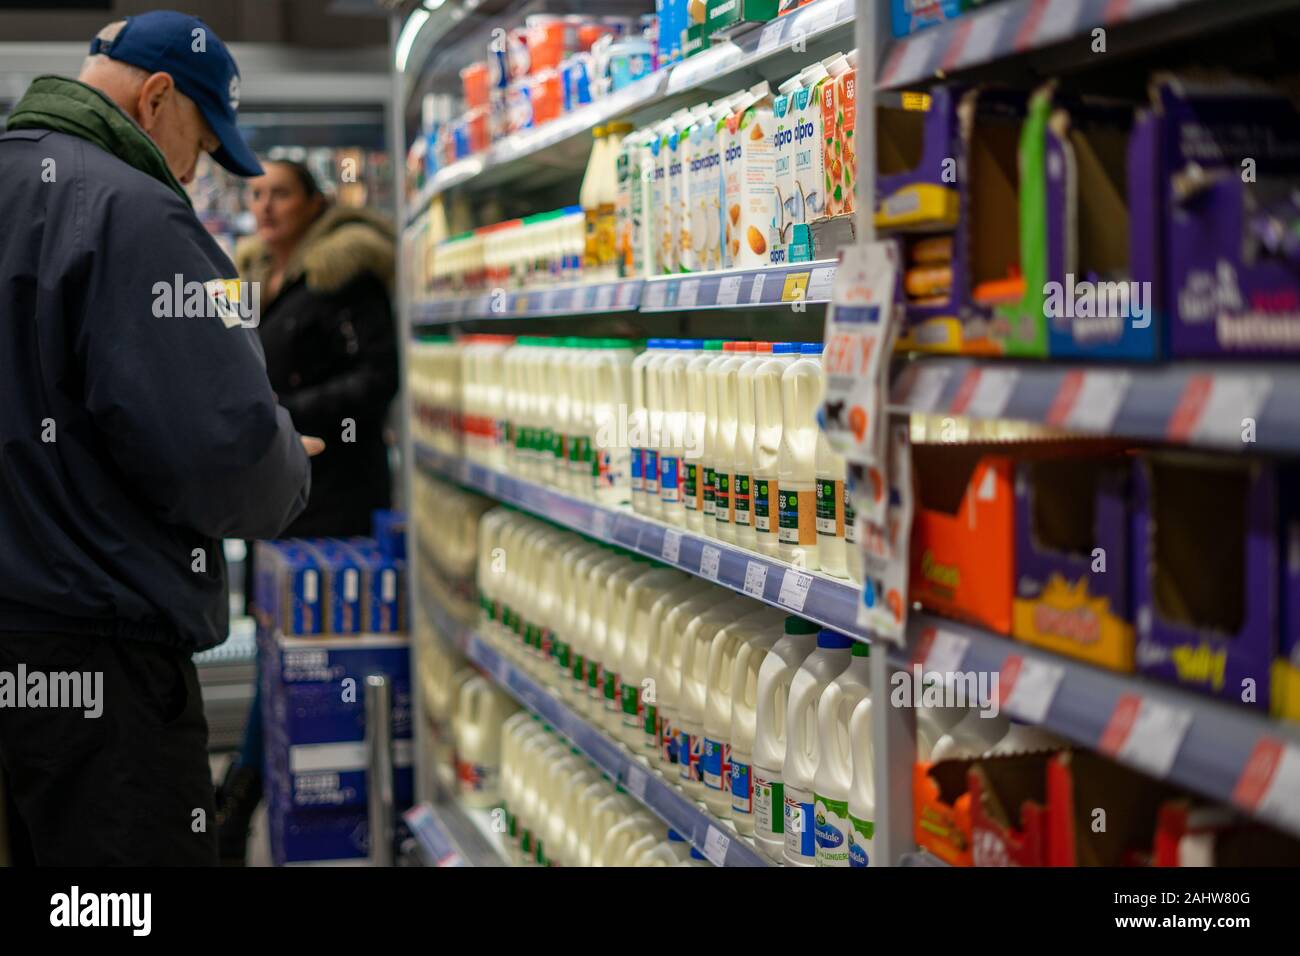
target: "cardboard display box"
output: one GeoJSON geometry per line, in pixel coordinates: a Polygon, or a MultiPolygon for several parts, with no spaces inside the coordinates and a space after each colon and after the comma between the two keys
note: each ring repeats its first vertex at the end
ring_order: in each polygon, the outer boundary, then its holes
{"type": "Polygon", "coordinates": [[[1122,456],[1087,457],[1076,455],[1020,461],[1016,469],[1014,636],[1019,640],[1122,672],[1134,670],[1134,634],[1130,596],[1128,484],[1132,465],[1122,456]]]}
{"type": "Polygon", "coordinates": [[[1280,616],[1280,574],[1277,467],[1271,462],[1170,452],[1144,452],[1136,460],[1134,473],[1133,550],[1134,571],[1133,597],[1137,627],[1137,666],[1144,673],[1226,699],[1268,709],[1270,672],[1275,657],[1280,616]]]}
{"type": "Polygon", "coordinates": [[[1143,272],[1135,278],[1152,282],[1156,292],[1156,314],[1167,323],[1169,354],[1175,357],[1300,355],[1300,269],[1292,236],[1300,211],[1293,197],[1300,180],[1300,114],[1282,93],[1255,82],[1219,76],[1204,79],[1163,75],[1152,83],[1152,107],[1139,118],[1138,128],[1156,159],[1155,202],[1133,234],[1133,248],[1164,253],[1139,261],[1143,272]]]}
{"type": "Polygon", "coordinates": [[[911,597],[931,610],[981,625],[1003,634],[1011,633],[1014,574],[1014,494],[1011,459],[974,446],[918,445],[912,449],[918,496],[912,530],[910,582],[911,597]]]}

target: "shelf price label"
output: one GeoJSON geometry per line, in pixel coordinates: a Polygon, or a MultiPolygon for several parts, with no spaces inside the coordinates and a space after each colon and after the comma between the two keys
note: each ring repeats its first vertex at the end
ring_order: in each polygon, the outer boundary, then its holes
{"type": "Polygon", "coordinates": [[[706,858],[716,866],[724,866],[727,853],[730,843],[730,838],[711,824],[707,832],[703,853],[706,858]]]}
{"type": "Polygon", "coordinates": [[[1011,653],[1004,662],[1000,674],[1000,687],[1001,707],[1013,716],[1030,723],[1041,724],[1046,717],[1064,675],[1064,668],[1057,664],[1011,653]]]}
{"type": "Polygon", "coordinates": [[[1019,374],[1015,369],[974,368],[968,371],[954,398],[951,410],[953,414],[988,420],[1000,419],[1018,382],[1019,374]]]}
{"type": "Polygon", "coordinates": [[[748,560],[743,589],[746,594],[761,600],[763,597],[768,569],[766,565],[758,561],[748,560]]]}
{"type": "Polygon", "coordinates": [[[743,277],[742,275],[727,275],[722,278],[720,282],[716,301],[718,306],[733,306],[737,304],[739,297],[739,293],[743,277]]]}
{"type": "Polygon", "coordinates": [[[1190,376],[1167,427],[1166,437],[1171,441],[1232,446],[1240,446],[1247,419],[1254,421],[1271,392],[1272,380],[1266,375],[1246,376],[1203,373],[1190,376]]]}
{"type": "Polygon", "coordinates": [[[923,665],[923,672],[955,673],[960,670],[970,642],[968,638],[950,630],[935,628],[927,628],[917,645],[916,660],[923,665]]]}
{"type": "Polygon", "coordinates": [[[708,544],[702,547],[700,563],[700,575],[717,582],[718,578],[721,556],[721,550],[708,544]]]}
{"type": "Polygon", "coordinates": [[[666,283],[662,282],[651,282],[646,285],[644,292],[644,307],[651,309],[661,308],[664,306],[666,293],[666,283]]]}
{"type": "Polygon", "coordinates": [[[700,285],[700,280],[696,279],[689,279],[681,282],[678,295],[677,302],[678,307],[683,309],[692,308],[697,305],[700,285]]]}
{"type": "Polygon", "coordinates": [[[811,274],[807,272],[799,272],[797,273],[788,273],[785,278],[781,296],[782,302],[790,302],[804,300],[811,274]]]}
{"type": "Polygon", "coordinates": [[[593,536],[600,538],[608,538],[610,534],[610,514],[603,510],[595,510],[592,515],[592,522],[593,536]]]}
{"type": "Polygon", "coordinates": [[[787,21],[786,19],[772,20],[761,32],[757,49],[757,53],[766,53],[776,48],[780,45],[787,21]]]}
{"type": "Polygon", "coordinates": [[[900,384],[900,404],[912,411],[923,413],[935,412],[938,408],[941,397],[951,374],[951,368],[943,365],[920,364],[911,366],[903,373],[905,377],[900,384]]]}
{"type": "Polygon", "coordinates": [[[807,287],[806,298],[812,302],[828,301],[832,298],[836,270],[834,266],[828,266],[813,270],[807,287]]]}
{"type": "Polygon", "coordinates": [[[682,533],[668,528],[664,534],[661,553],[663,560],[671,564],[678,564],[680,556],[680,545],[682,537],[682,533]]]}
{"type": "Polygon", "coordinates": [[[617,308],[624,310],[630,308],[633,304],[639,285],[631,282],[624,282],[618,286],[615,301],[617,308]]]}
{"type": "Polygon", "coordinates": [[[763,292],[766,278],[764,272],[757,272],[753,274],[753,281],[750,292],[750,304],[762,303],[763,299],[763,292]]]}
{"type": "Polygon", "coordinates": [[[797,613],[802,613],[813,579],[811,574],[793,568],[785,570],[778,598],[780,604],[793,610],[797,613]]]}
{"type": "Polygon", "coordinates": [[[1262,736],[1256,743],[1237,781],[1232,797],[1233,803],[1260,817],[1273,819],[1294,831],[1300,830],[1300,801],[1296,801],[1296,794],[1300,792],[1300,747],[1271,736],[1262,736]]]}
{"type": "Polygon", "coordinates": [[[1157,778],[1167,777],[1192,721],[1192,713],[1184,708],[1170,706],[1133,694],[1123,694],[1118,700],[1098,745],[1100,752],[1133,766],[1157,778]]]}
{"type": "Polygon", "coordinates": [[[615,291],[615,287],[610,285],[601,285],[595,290],[594,303],[594,308],[599,311],[604,311],[610,309],[613,304],[615,291]]]}
{"type": "Polygon", "coordinates": [[[647,782],[647,774],[641,767],[634,762],[629,762],[626,767],[625,782],[625,788],[637,801],[644,802],[647,782]]]}
{"type": "Polygon", "coordinates": [[[1131,379],[1128,372],[1092,371],[1075,371],[1066,373],[1046,417],[1046,425],[1069,430],[1104,433],[1110,432],[1127,395],[1131,379]]]}

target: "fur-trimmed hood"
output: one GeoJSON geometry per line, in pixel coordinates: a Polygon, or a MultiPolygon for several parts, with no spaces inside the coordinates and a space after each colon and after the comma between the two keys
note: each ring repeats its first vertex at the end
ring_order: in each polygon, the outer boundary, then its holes
{"type": "MultiPolygon", "coordinates": [[[[369,273],[380,279],[391,289],[394,280],[395,258],[395,232],[390,220],[366,209],[345,207],[333,202],[308,229],[286,267],[281,289],[302,275],[312,292],[335,293],[360,274],[369,273]]],[[[260,239],[250,235],[236,245],[235,260],[240,277],[264,283],[270,269],[269,255],[260,239]]]]}

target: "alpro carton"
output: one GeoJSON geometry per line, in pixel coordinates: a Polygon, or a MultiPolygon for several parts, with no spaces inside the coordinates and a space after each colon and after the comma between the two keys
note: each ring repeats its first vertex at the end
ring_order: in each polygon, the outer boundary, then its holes
{"type": "Polygon", "coordinates": [[[670,267],[667,271],[676,272],[685,271],[681,253],[682,241],[685,179],[682,162],[682,146],[683,134],[688,131],[691,119],[689,114],[683,113],[674,117],[673,124],[665,136],[666,164],[666,187],[667,203],[669,256],[668,263],[670,267]]]}
{"type": "Polygon", "coordinates": [[[833,65],[841,74],[848,65],[842,54],[823,63],[815,64],[804,72],[804,85],[793,94],[793,124],[794,140],[793,169],[796,216],[793,222],[811,224],[827,217],[827,194],[825,182],[825,134],[824,130],[823,91],[829,87],[833,89],[834,81],[827,64],[833,65]]]}
{"type": "Polygon", "coordinates": [[[770,264],[769,234],[775,212],[774,155],[771,133],[773,122],[772,97],[767,83],[763,82],[750,89],[754,99],[748,106],[731,114],[726,121],[723,155],[723,168],[726,212],[725,229],[730,268],[758,268],[770,264]]]}
{"type": "Polygon", "coordinates": [[[706,103],[691,111],[689,118],[679,132],[678,148],[681,177],[677,218],[678,222],[679,262],[680,272],[699,272],[703,267],[700,261],[700,248],[695,236],[697,222],[707,234],[707,222],[698,218],[694,209],[695,181],[698,177],[699,154],[704,149],[703,128],[709,124],[708,116],[710,109],[706,103]]]}
{"type": "Polygon", "coordinates": [[[770,243],[773,250],[784,249],[790,241],[796,214],[797,197],[794,186],[794,126],[793,95],[801,86],[801,77],[797,75],[787,80],[778,87],[778,93],[773,102],[774,125],[773,130],[773,151],[775,202],[773,224],[770,243]]]}
{"type": "Polygon", "coordinates": [[[720,147],[720,122],[730,110],[728,103],[724,101],[715,105],[691,130],[691,153],[688,171],[689,229],[692,252],[691,257],[695,268],[702,271],[721,269],[723,247],[722,224],[722,159],[720,147]]]}

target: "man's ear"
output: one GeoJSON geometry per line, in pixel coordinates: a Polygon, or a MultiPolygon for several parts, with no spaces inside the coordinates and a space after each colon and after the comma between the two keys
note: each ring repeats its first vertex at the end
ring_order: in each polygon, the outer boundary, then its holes
{"type": "Polygon", "coordinates": [[[174,80],[167,72],[157,72],[150,75],[141,86],[137,101],[137,115],[141,128],[151,133],[158,123],[160,117],[174,91],[174,80]]]}

